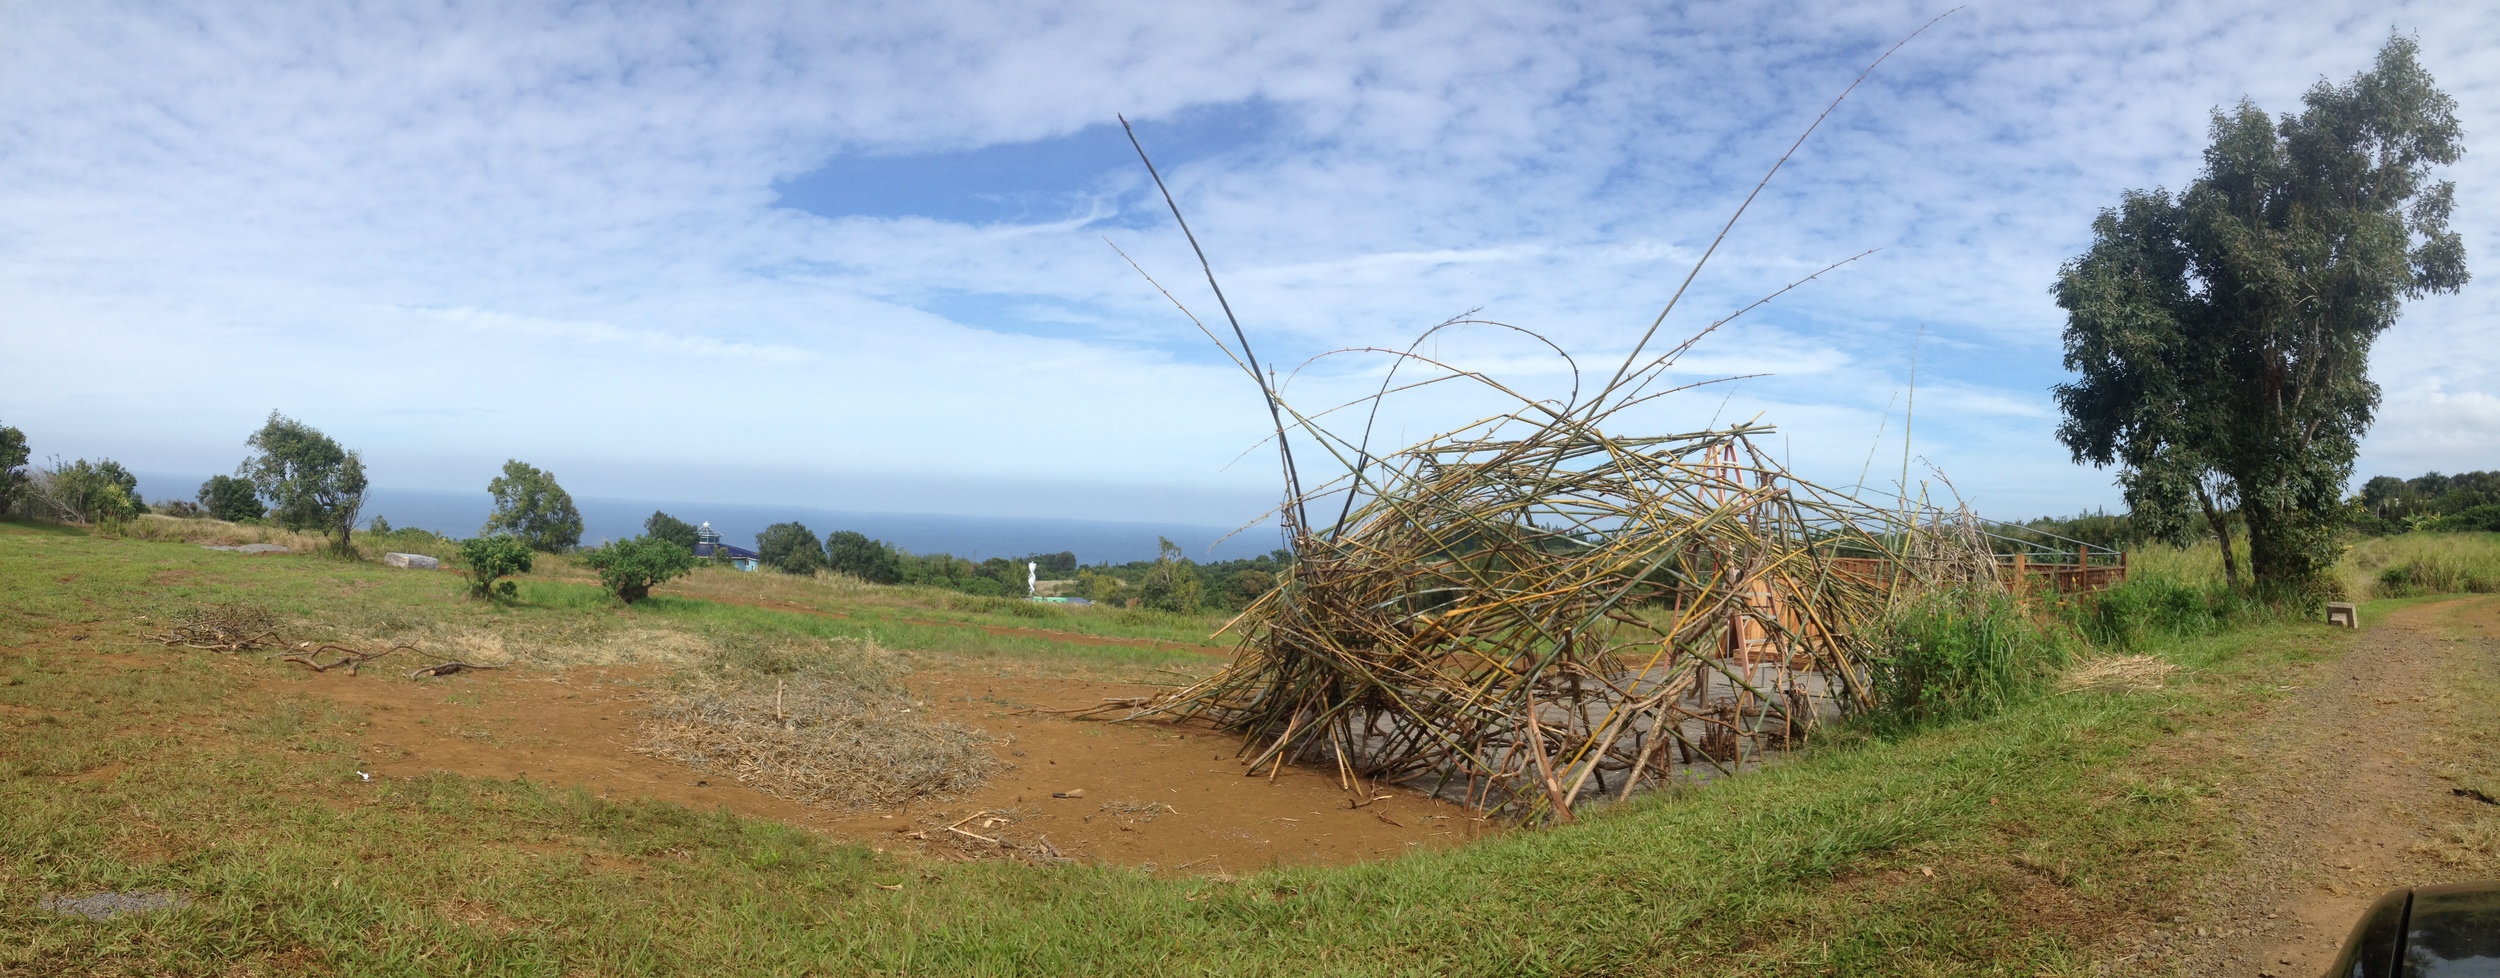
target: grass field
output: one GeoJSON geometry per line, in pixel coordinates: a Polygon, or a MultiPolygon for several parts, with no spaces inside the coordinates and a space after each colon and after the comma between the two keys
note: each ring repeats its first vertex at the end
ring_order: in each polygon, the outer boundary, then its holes
{"type": "MultiPolygon", "coordinates": [[[[459,578],[307,557],[248,557],[49,527],[0,527],[0,974],[1761,974],[2087,974],[2112,934],[2185,912],[2182,883],[2234,853],[2209,791],[2231,761],[2164,747],[2230,723],[2280,696],[2281,678],[2335,655],[2347,634],[2304,623],[2264,623],[2213,635],[2149,637],[2142,650],[2180,667],[2165,688],[2033,696],[1991,717],[1890,736],[1839,736],[1756,775],[1598,810],[1580,824],[1351,868],[1277,870],[1246,877],[1164,877],[1125,867],[936,862],[895,856],[776,824],[652,803],[612,803],[555,785],[446,776],[363,784],[351,763],[360,717],[318,707],[261,658],[165,649],[140,640],[176,608],[245,597],[338,639],[461,642],[523,662],[638,661],[686,666],[745,654],[798,655],[859,628],[919,659],[1113,674],[1205,665],[1203,654],[1073,642],[975,627],[1061,624],[903,594],[784,591],[800,611],[674,595],[622,610],[556,568],[525,581],[519,603],[495,606],[459,599],[459,578]],[[149,888],[193,895],[189,909],[99,923],[41,911],[42,894],[149,888]]],[[[1163,636],[1177,623],[1103,621],[1085,635],[1163,636]]]]}

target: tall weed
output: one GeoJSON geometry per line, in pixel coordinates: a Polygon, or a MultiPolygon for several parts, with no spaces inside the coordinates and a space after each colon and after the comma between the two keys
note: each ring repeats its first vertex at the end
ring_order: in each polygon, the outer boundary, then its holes
{"type": "Polygon", "coordinates": [[[2064,602],[2060,607],[2062,617],[2094,645],[2120,649],[2138,648],[2162,638],[2211,635],[2280,617],[2283,612],[2240,589],[2233,589],[2217,574],[2204,580],[2170,573],[2134,571],[2123,584],[2064,602]]]}
{"type": "Polygon", "coordinates": [[[1936,591],[1893,611],[1879,627],[1873,674],[1879,726],[1915,727],[1931,722],[1987,715],[2036,692],[2069,662],[2072,642],[2051,623],[2027,611],[2013,596],[1991,589],[1972,588],[1936,591]]]}
{"type": "Polygon", "coordinates": [[[2356,596],[2390,598],[2453,593],[2491,593],[2500,590],[2500,533],[2416,533],[2364,539],[2349,549],[2339,567],[2347,592],[2356,596]]]}

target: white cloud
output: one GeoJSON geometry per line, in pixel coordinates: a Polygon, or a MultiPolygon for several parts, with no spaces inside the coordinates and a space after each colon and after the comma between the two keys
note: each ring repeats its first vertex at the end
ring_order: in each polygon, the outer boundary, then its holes
{"type": "MultiPolygon", "coordinates": [[[[509,454],[596,475],[602,495],[654,495],[691,466],[750,473],[725,490],[845,507],[877,485],[1000,484],[945,505],[1013,510],[1017,480],[1097,489],[1054,493],[1051,513],[1222,520],[1273,489],[1265,466],[1226,465],[1264,429],[1247,384],[1081,220],[1025,228],[819,217],[773,207],[773,185],[842,154],[960,149],[1069,133],[1110,118],[1261,98],[1285,121],[1279,141],[1178,165],[1168,174],[1265,359],[1286,367],[1332,347],[1404,345],[1418,330],[1465,310],[1535,329],[1603,368],[1650,320],[1751,182],[1864,61],[1930,14],[1911,4],[1573,8],[1485,2],[1414,8],[1350,4],[933,4],[898,7],[298,6],[0,7],[0,338],[22,362],[94,364],[98,369],[31,372],[0,391],[0,412],[48,453],[116,454],[153,469],[230,465],[242,433],[273,405],[349,437],[401,484],[469,486],[509,454]],[[929,311],[938,295],[976,295],[1049,335],[977,328],[929,311]]],[[[2073,469],[2049,436],[2060,324],[2045,285],[2121,189],[2189,179],[2209,107],[2247,96],[2282,111],[2314,80],[2360,70],[2389,26],[2422,32],[2426,61],[2462,104],[2468,133],[2498,131],[2500,10],[2424,3],[2283,7],[2256,3],[1978,6],[1948,18],[1870,80],[1764,192],[1666,330],[1681,335],[1842,256],[1885,249],[1759,311],[1698,348],[1677,374],[1777,372],[1626,419],[1664,424],[1752,406],[1784,425],[1800,463],[1855,476],[1924,323],[1918,444],[1974,496],[2037,512],[2112,500],[2105,475],[2073,469]]],[[[2376,372],[2390,399],[2363,465],[2459,469],[2497,444],[2465,408],[2500,394],[2500,344],[2475,327],[2500,308],[2480,287],[2417,306],[2381,344],[2376,372]]],[[[1161,222],[1107,233],[1220,330],[1187,245],[1161,222]]],[[[2482,150],[2454,169],[2469,251],[2491,256],[2500,170],[2482,150]]],[[[1551,358],[1491,343],[1452,346],[1545,392],[1555,383],[1551,358]]],[[[1435,394],[1400,420],[1415,431],[1481,402],[1435,394]]],[[[1369,389],[1352,365],[1313,377],[1313,398],[1369,389]]]]}

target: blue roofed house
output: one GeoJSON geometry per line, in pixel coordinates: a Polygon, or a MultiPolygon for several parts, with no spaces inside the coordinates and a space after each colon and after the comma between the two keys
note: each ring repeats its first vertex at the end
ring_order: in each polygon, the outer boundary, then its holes
{"type": "Polygon", "coordinates": [[[715,558],[728,560],[740,570],[753,572],[759,568],[760,554],[751,550],[722,543],[720,533],[712,528],[708,521],[699,526],[694,554],[699,558],[715,558]]]}

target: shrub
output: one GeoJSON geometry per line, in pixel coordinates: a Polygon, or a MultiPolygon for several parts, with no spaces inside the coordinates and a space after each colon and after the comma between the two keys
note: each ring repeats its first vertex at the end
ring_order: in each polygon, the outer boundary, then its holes
{"type": "Polygon", "coordinates": [[[479,537],[463,541],[459,547],[459,559],[470,568],[472,592],[480,597],[512,597],[518,592],[515,583],[501,578],[530,571],[533,564],[533,553],[529,547],[513,537],[496,535],[479,537]]]}
{"type": "Polygon", "coordinates": [[[642,536],[614,542],[584,555],[583,562],[598,572],[603,586],[629,605],[648,597],[650,588],[691,571],[696,563],[692,552],[668,540],[642,536]]]}
{"type": "Polygon", "coordinates": [[[203,519],[209,517],[209,513],[192,500],[168,499],[161,500],[149,507],[149,511],[159,515],[180,519],[203,519]]]}
{"type": "Polygon", "coordinates": [[[2068,643],[2048,625],[2028,614],[2012,596],[1994,590],[1937,591],[1896,611],[1877,629],[1873,677],[1879,713],[1893,723],[1914,725],[1931,721],[1987,715],[2034,691],[2068,661],[2068,643]]]}
{"type": "Polygon", "coordinates": [[[14,427],[0,426],[0,516],[6,516],[21,494],[21,488],[28,480],[23,468],[29,457],[27,442],[23,432],[14,427]]]}
{"type": "Polygon", "coordinates": [[[1194,565],[1182,557],[1182,548],[1168,539],[1159,537],[1158,557],[1140,583],[1139,591],[1145,606],[1152,609],[1185,615],[1196,613],[1203,602],[1204,586],[1194,565]]]}
{"type": "Polygon", "coordinates": [[[197,495],[198,504],[213,518],[230,522],[240,522],[264,517],[266,511],[251,481],[233,476],[217,475],[202,484],[197,495]]]}
{"type": "Polygon", "coordinates": [[[809,575],[826,566],[825,552],[812,532],[801,523],[786,522],[771,525],[756,537],[760,564],[788,573],[809,575]]]}
{"type": "Polygon", "coordinates": [[[495,501],[495,509],[480,534],[510,534],[534,550],[552,553],[570,549],[579,543],[583,520],[568,493],[555,480],[552,474],[517,460],[508,460],[500,476],[490,481],[488,489],[495,501]]]}
{"type": "Polygon", "coordinates": [[[691,553],[699,542],[698,528],[661,511],[655,511],[644,523],[647,536],[668,541],[683,547],[691,553]]]}
{"type": "Polygon", "coordinates": [[[29,497],[38,516],[79,525],[99,524],[115,528],[147,510],[136,489],[136,477],[110,458],[93,462],[83,459],[63,464],[56,456],[50,468],[39,470],[29,484],[29,497]]]}

